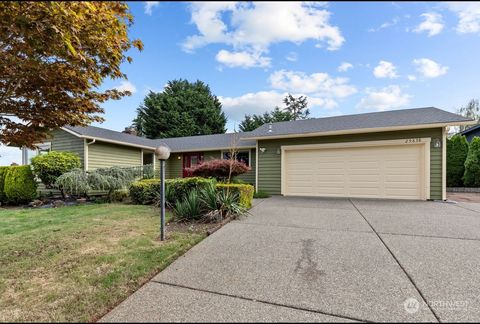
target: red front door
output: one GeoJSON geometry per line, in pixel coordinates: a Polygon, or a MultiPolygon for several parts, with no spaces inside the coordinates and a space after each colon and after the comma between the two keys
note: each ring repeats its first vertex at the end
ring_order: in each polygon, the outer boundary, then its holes
{"type": "Polygon", "coordinates": [[[184,153],[183,158],[183,177],[188,177],[192,175],[188,173],[186,169],[196,165],[202,162],[203,160],[203,153],[184,153]]]}

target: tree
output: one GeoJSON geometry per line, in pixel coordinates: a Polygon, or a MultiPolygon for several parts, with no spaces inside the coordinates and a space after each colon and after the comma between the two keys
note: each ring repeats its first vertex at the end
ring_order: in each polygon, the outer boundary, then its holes
{"type": "Polygon", "coordinates": [[[474,137],[470,143],[469,149],[465,163],[465,173],[463,179],[465,186],[472,186],[476,187],[480,186],[480,137],[474,137]]]}
{"type": "MultiPolygon", "coordinates": [[[[477,125],[480,121],[480,107],[479,100],[477,99],[473,99],[469,101],[467,105],[458,109],[458,113],[462,115],[467,118],[473,119],[477,121],[477,125]]],[[[475,125],[463,125],[459,127],[461,132],[475,125]]]]}
{"type": "Polygon", "coordinates": [[[208,85],[198,80],[193,83],[180,79],[178,80],[169,81],[167,85],[162,92],[156,93],[151,91],[145,98],[143,103],[137,110],[137,116],[134,120],[134,126],[139,134],[153,139],[157,138],[180,137],[196,135],[204,135],[225,133],[227,119],[222,109],[222,105],[216,96],[212,94],[208,85]]]}
{"type": "Polygon", "coordinates": [[[244,120],[240,122],[239,127],[240,131],[245,132],[252,131],[264,124],[269,123],[293,120],[293,116],[290,112],[282,110],[278,106],[271,112],[266,112],[261,115],[252,114],[254,115],[245,115],[244,120]]]}
{"type": "Polygon", "coordinates": [[[17,1],[0,3],[0,142],[7,144],[25,145],[32,148],[34,144],[47,138],[50,130],[67,125],[78,126],[85,126],[94,121],[104,120],[97,114],[104,112],[99,104],[110,99],[118,99],[130,93],[113,89],[100,91],[99,88],[105,78],[117,79],[127,77],[119,68],[123,62],[133,60],[124,53],[132,47],[141,50],[143,46],[140,40],[129,40],[128,30],[134,21],[126,2],[105,2],[69,1],[57,2],[36,1],[24,2],[17,1]]]}
{"type": "Polygon", "coordinates": [[[467,157],[468,151],[468,143],[465,136],[457,135],[447,140],[447,187],[458,187],[463,186],[462,178],[465,172],[465,162],[467,157]]]}
{"type": "Polygon", "coordinates": [[[284,102],[286,106],[285,111],[289,112],[292,116],[293,120],[303,119],[307,119],[309,114],[310,114],[309,109],[307,109],[308,104],[307,99],[305,96],[294,97],[290,94],[289,94],[284,98],[284,102]]]}

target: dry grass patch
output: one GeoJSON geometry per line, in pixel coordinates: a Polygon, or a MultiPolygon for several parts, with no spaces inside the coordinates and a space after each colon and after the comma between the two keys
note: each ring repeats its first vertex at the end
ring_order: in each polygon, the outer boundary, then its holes
{"type": "Polygon", "coordinates": [[[148,206],[116,204],[98,204],[50,209],[0,210],[0,322],[19,321],[93,321],[124,299],[152,276],[205,237],[205,231],[197,228],[191,230],[172,226],[166,242],[158,241],[159,218],[156,210],[148,206]]]}

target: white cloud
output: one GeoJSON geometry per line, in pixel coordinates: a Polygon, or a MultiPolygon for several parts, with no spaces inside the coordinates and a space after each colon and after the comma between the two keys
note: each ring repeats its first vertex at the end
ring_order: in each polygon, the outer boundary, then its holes
{"type": "Polygon", "coordinates": [[[349,84],[349,78],[332,77],[327,73],[313,73],[309,75],[303,72],[280,70],[270,74],[270,82],[272,88],[290,92],[313,94],[317,97],[328,97],[341,98],[349,96],[357,92],[355,87],[349,84]]]}
{"type": "Polygon", "coordinates": [[[380,25],[379,27],[375,28],[371,28],[367,31],[372,32],[377,32],[383,29],[387,28],[392,27],[398,24],[399,20],[399,19],[397,16],[390,21],[388,21],[380,25]]]}
{"type": "Polygon", "coordinates": [[[347,62],[342,62],[338,68],[336,69],[340,72],[345,72],[354,67],[353,66],[351,63],[347,62]]]}
{"type": "Polygon", "coordinates": [[[246,51],[232,52],[225,50],[220,50],[216,56],[216,60],[220,63],[224,64],[228,67],[240,67],[244,68],[259,67],[270,67],[271,58],[262,56],[260,53],[250,53],[246,51]]]}
{"type": "Polygon", "coordinates": [[[424,77],[429,78],[435,78],[447,73],[448,67],[440,65],[440,64],[430,59],[425,58],[422,58],[418,59],[414,59],[413,62],[414,65],[417,66],[417,71],[421,73],[424,77]]]}
{"type": "Polygon", "coordinates": [[[371,109],[381,111],[398,108],[404,107],[410,102],[411,96],[403,93],[400,87],[396,85],[391,85],[378,90],[371,88],[367,88],[365,92],[366,92],[367,96],[362,98],[357,107],[363,109],[371,109]]]}
{"type": "Polygon", "coordinates": [[[342,46],[344,39],[338,27],[331,25],[329,21],[330,13],[322,4],[311,2],[227,2],[196,2],[189,5],[189,9],[191,13],[191,22],[198,28],[198,34],[187,37],[182,46],[185,51],[190,52],[209,44],[217,43],[232,46],[235,51],[247,51],[251,53],[263,54],[267,52],[271,44],[283,42],[291,42],[299,44],[307,40],[314,40],[320,43],[326,43],[328,50],[336,50],[342,46]]]}
{"type": "Polygon", "coordinates": [[[116,90],[121,91],[128,91],[132,93],[132,94],[136,92],[136,87],[130,82],[126,80],[121,81],[121,82],[119,86],[115,87],[116,90]]]}
{"type": "Polygon", "coordinates": [[[457,32],[462,33],[475,33],[480,32],[480,2],[450,2],[446,4],[450,10],[456,13],[459,19],[459,21],[456,27],[457,32]]]}
{"type": "Polygon", "coordinates": [[[386,61],[381,60],[379,63],[374,69],[373,72],[374,76],[378,78],[397,78],[398,76],[396,70],[396,68],[393,63],[386,61]]]}
{"type": "Polygon", "coordinates": [[[290,52],[285,58],[289,61],[293,62],[297,61],[298,57],[297,53],[295,52],[290,52]]]}
{"type": "MultiPolygon", "coordinates": [[[[226,113],[229,119],[236,122],[243,120],[245,114],[261,114],[268,111],[272,111],[277,106],[282,108],[284,105],[283,100],[287,94],[287,92],[283,92],[273,90],[269,91],[264,91],[249,93],[236,97],[225,97],[219,96],[219,100],[221,101],[223,109],[226,113]]],[[[308,106],[311,112],[315,114],[315,108],[323,108],[330,110],[338,106],[334,100],[329,98],[322,98],[311,96],[307,96],[308,106]]],[[[306,95],[301,93],[296,93],[292,94],[295,96],[306,95]]]]}
{"type": "Polygon", "coordinates": [[[144,5],[144,10],[145,14],[150,15],[152,15],[153,8],[158,6],[161,3],[158,1],[146,1],[144,5]]]}
{"type": "Polygon", "coordinates": [[[408,75],[407,77],[409,81],[415,81],[416,80],[416,76],[414,75],[408,75]]]}
{"type": "Polygon", "coordinates": [[[438,34],[442,31],[444,27],[442,17],[440,14],[436,13],[424,13],[420,16],[424,18],[424,21],[417,26],[414,30],[414,31],[418,33],[427,32],[429,36],[433,36],[438,34]]]}

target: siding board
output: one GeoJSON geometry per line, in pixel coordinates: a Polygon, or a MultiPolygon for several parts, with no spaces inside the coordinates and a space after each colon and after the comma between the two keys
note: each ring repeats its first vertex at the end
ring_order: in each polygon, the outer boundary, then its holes
{"type": "Polygon", "coordinates": [[[141,149],[132,147],[112,144],[99,141],[89,145],[88,150],[88,166],[90,171],[99,168],[103,168],[115,166],[122,167],[128,167],[139,166],[141,165],[142,153],[141,149]]]}

